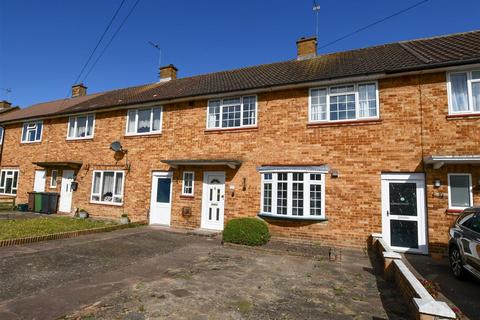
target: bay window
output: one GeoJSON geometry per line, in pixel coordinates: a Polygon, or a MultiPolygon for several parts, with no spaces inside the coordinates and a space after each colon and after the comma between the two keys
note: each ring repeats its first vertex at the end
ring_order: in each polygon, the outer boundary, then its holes
{"type": "Polygon", "coordinates": [[[261,197],[261,216],[267,216],[285,218],[324,220],[325,216],[325,172],[313,171],[292,168],[279,170],[273,169],[260,172],[262,176],[261,197]]]}
{"type": "Polygon", "coordinates": [[[377,84],[375,81],[370,83],[365,83],[345,85],[339,85],[321,88],[314,88],[310,89],[309,106],[309,122],[348,121],[352,120],[373,119],[377,119],[379,115],[379,108],[377,84]]]}
{"type": "Polygon", "coordinates": [[[91,197],[91,202],[95,203],[99,203],[117,205],[121,205],[123,202],[123,195],[124,171],[103,171],[95,170],[93,174],[91,197]]]}
{"type": "Polygon", "coordinates": [[[127,118],[127,122],[126,135],[135,135],[156,134],[161,133],[162,121],[162,107],[153,107],[155,108],[137,109],[133,109],[128,111],[127,118]]]}
{"type": "Polygon", "coordinates": [[[19,175],[19,170],[17,169],[2,169],[0,173],[0,194],[5,195],[13,195],[13,196],[17,194],[18,179],[19,175]]]}
{"type": "Polygon", "coordinates": [[[231,98],[210,100],[208,103],[207,114],[207,129],[236,128],[254,126],[258,123],[256,122],[257,114],[257,100],[256,96],[245,96],[243,97],[235,97],[231,98]]]}
{"type": "Polygon", "coordinates": [[[30,122],[24,123],[22,133],[21,143],[27,143],[40,142],[42,137],[42,131],[43,125],[42,121],[36,121],[34,122],[30,122]]]}
{"type": "Polygon", "coordinates": [[[83,139],[92,138],[94,133],[94,121],[95,119],[93,114],[89,114],[91,115],[86,115],[72,116],[69,118],[67,139],[83,139]]]}
{"type": "Polygon", "coordinates": [[[449,114],[480,113],[480,70],[475,71],[470,71],[449,73],[447,76],[447,85],[449,96],[449,114]]]}

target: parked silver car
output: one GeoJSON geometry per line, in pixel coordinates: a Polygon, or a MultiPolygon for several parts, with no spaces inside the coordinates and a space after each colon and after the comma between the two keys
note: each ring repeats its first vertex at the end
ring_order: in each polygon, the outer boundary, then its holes
{"type": "Polygon", "coordinates": [[[455,277],[459,278],[463,278],[467,271],[480,279],[480,207],[470,207],[472,208],[465,209],[456,221],[454,226],[450,230],[449,250],[450,266],[455,277]]]}

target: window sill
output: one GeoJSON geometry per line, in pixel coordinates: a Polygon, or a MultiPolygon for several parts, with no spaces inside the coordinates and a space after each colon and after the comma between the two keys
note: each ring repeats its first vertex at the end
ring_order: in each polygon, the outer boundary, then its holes
{"type": "Polygon", "coordinates": [[[258,213],[258,217],[272,219],[280,220],[301,221],[311,221],[324,222],[328,221],[328,219],[323,217],[301,216],[303,217],[292,216],[282,215],[276,215],[260,212],[262,213],[258,213]]]}
{"type": "Polygon", "coordinates": [[[129,138],[139,138],[158,137],[162,135],[162,132],[156,132],[154,133],[150,133],[132,134],[126,134],[124,137],[128,139],[129,138]]]}
{"type": "Polygon", "coordinates": [[[80,142],[89,141],[93,141],[93,137],[90,137],[86,138],[67,138],[66,141],[69,142],[80,142]]]}
{"type": "Polygon", "coordinates": [[[194,195],[180,195],[180,199],[191,200],[195,199],[194,198],[194,195]]]}
{"type": "Polygon", "coordinates": [[[233,132],[254,131],[256,131],[258,130],[258,126],[250,126],[252,127],[247,127],[229,128],[223,128],[209,129],[205,129],[204,132],[207,133],[214,133],[233,132]]]}
{"type": "Polygon", "coordinates": [[[382,121],[382,119],[366,119],[364,120],[354,120],[340,121],[318,122],[310,122],[307,124],[307,128],[325,127],[336,126],[342,126],[363,125],[367,125],[380,124],[382,121]]]}
{"type": "Polygon", "coordinates": [[[26,145],[39,144],[41,143],[41,139],[40,141],[24,142],[19,143],[22,145],[26,145]]]}
{"type": "Polygon", "coordinates": [[[478,113],[473,113],[455,114],[448,114],[446,117],[447,120],[458,120],[467,118],[472,119],[476,119],[480,118],[480,113],[476,112],[478,113]]]}
{"type": "Polygon", "coordinates": [[[102,202],[90,201],[91,204],[99,205],[103,205],[110,206],[119,207],[123,206],[123,203],[116,203],[102,202]]]}

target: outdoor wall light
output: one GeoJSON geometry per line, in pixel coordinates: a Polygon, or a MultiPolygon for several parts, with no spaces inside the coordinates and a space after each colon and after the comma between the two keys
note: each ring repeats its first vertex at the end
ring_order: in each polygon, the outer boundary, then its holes
{"type": "Polygon", "coordinates": [[[339,176],[339,174],[338,170],[331,170],[331,177],[334,178],[338,178],[339,176]]]}
{"type": "Polygon", "coordinates": [[[441,180],[439,179],[435,179],[434,182],[434,187],[437,188],[441,187],[441,180]]]}

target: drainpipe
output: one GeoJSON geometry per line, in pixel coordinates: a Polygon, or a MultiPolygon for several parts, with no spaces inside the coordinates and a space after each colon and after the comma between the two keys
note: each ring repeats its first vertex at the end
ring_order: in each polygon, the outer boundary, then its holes
{"type": "Polygon", "coordinates": [[[0,147],[0,168],[2,164],[3,154],[4,139],[5,135],[5,127],[1,125],[0,126],[3,130],[3,136],[1,137],[2,139],[2,143],[0,147]]]}

